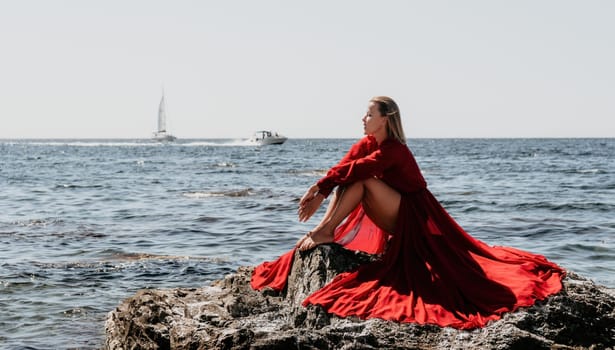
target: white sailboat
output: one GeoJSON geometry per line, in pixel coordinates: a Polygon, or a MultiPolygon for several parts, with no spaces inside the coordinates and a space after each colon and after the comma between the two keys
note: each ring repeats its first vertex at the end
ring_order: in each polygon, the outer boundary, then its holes
{"type": "Polygon", "coordinates": [[[163,91],[162,97],[160,101],[158,113],[158,127],[157,131],[153,135],[153,139],[157,141],[175,141],[177,138],[167,132],[166,127],[166,107],[164,93],[163,91]]]}

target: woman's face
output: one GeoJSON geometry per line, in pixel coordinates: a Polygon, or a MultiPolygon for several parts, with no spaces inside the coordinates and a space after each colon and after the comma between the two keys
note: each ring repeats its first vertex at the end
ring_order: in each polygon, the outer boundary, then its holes
{"type": "Polygon", "coordinates": [[[386,132],[386,118],[382,116],[378,108],[378,104],[375,102],[369,102],[368,109],[365,115],[362,119],[364,128],[364,135],[373,135],[380,132],[386,132]]]}

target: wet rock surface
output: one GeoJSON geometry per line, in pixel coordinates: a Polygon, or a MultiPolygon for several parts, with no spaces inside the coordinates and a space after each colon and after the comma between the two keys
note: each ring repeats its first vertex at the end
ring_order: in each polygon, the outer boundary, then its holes
{"type": "Polygon", "coordinates": [[[615,349],[615,292],[570,272],[564,280],[564,287],[560,293],[534,305],[506,315],[483,328],[467,331],[428,325],[404,324],[374,319],[341,318],[328,314],[316,306],[302,307],[301,303],[306,296],[319,289],[339,273],[350,270],[374,257],[347,251],[336,245],[322,245],[311,251],[296,254],[287,289],[280,293],[271,290],[253,291],[249,284],[252,268],[244,267],[209,286],[191,289],[143,290],[119,305],[107,318],[105,350],[132,349],[379,349],[615,349]]]}

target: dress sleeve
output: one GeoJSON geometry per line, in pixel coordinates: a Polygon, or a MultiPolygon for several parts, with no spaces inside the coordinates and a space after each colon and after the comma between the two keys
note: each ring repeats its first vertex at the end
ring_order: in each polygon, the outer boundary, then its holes
{"type": "Polygon", "coordinates": [[[374,176],[379,177],[382,175],[383,171],[392,165],[397,157],[395,155],[395,147],[390,147],[392,143],[387,143],[370,153],[366,154],[361,157],[356,157],[339,163],[330,169],[327,174],[317,182],[319,189],[319,193],[327,197],[335,186],[352,183],[359,180],[363,180],[374,176]]]}
{"type": "MultiPolygon", "coordinates": [[[[355,143],[338,163],[330,169],[328,171],[326,177],[332,174],[332,171],[337,167],[350,162],[357,159],[364,157],[369,154],[369,149],[372,142],[369,137],[365,137],[355,143]]],[[[331,192],[336,185],[333,183],[327,184],[318,182],[319,189],[319,193],[323,195],[324,197],[328,197],[331,192]]]]}

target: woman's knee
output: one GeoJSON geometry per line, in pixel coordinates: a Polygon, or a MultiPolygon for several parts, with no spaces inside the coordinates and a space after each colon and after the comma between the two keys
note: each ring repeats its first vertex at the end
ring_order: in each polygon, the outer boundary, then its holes
{"type": "Polygon", "coordinates": [[[376,178],[371,178],[364,180],[365,194],[365,200],[372,206],[376,206],[382,208],[387,212],[394,212],[396,213],[402,196],[394,189],[382,181],[376,178]]]}
{"type": "Polygon", "coordinates": [[[382,180],[379,179],[375,177],[371,177],[361,181],[363,186],[375,186],[379,184],[377,183],[383,183],[382,180]]]}
{"type": "Polygon", "coordinates": [[[377,178],[373,177],[363,180],[363,185],[367,190],[367,191],[377,195],[392,196],[398,196],[399,194],[397,191],[381,180],[377,178]]]}

